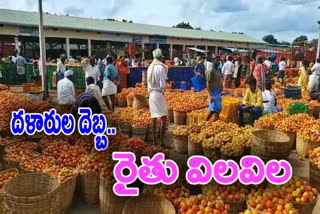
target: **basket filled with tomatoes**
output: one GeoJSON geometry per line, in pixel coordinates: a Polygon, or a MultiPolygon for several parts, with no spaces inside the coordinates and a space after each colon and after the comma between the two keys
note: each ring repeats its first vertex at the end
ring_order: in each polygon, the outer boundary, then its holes
{"type": "Polygon", "coordinates": [[[60,202],[61,208],[61,212],[59,213],[68,213],[68,212],[71,207],[73,200],[77,181],[78,171],[75,169],[71,167],[66,167],[62,165],[57,165],[44,169],[44,172],[52,175],[57,177],[60,181],[61,183],[60,187],[61,189],[61,193],[60,199],[61,197],[61,204],[60,202]]]}
{"type": "Polygon", "coordinates": [[[19,175],[19,171],[16,169],[15,168],[6,170],[0,172],[0,214],[4,213],[3,206],[4,194],[2,190],[2,189],[6,182],[7,182],[14,177],[18,175],[19,175]]]}
{"type": "Polygon", "coordinates": [[[39,144],[38,144],[34,142],[18,142],[20,143],[16,143],[9,145],[5,148],[5,152],[8,153],[16,151],[27,151],[25,150],[35,151],[37,152],[39,148],[39,144]]]}
{"type": "Polygon", "coordinates": [[[35,159],[41,156],[38,152],[28,150],[24,151],[20,150],[21,151],[15,151],[5,154],[4,159],[5,170],[6,169],[16,168],[19,169],[20,167],[20,162],[30,159],[35,159]]]}
{"type": "Polygon", "coordinates": [[[20,170],[21,174],[34,173],[42,173],[44,169],[49,168],[56,165],[57,164],[56,160],[52,157],[44,156],[42,156],[35,159],[27,159],[21,162],[20,163],[20,170]]]}
{"type": "Polygon", "coordinates": [[[108,160],[105,154],[103,153],[93,153],[91,154],[85,155],[80,158],[76,168],[79,172],[79,189],[80,187],[79,192],[81,192],[81,197],[89,204],[98,204],[99,202],[99,195],[100,175],[99,177],[100,172],[105,166],[106,165],[108,160]]]}

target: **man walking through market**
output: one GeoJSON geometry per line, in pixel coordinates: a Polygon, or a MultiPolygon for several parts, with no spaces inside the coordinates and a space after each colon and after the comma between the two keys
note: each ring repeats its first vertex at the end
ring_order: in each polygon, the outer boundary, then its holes
{"type": "Polygon", "coordinates": [[[165,99],[164,95],[164,91],[166,87],[166,80],[167,68],[161,61],[162,53],[160,49],[156,49],[153,52],[154,61],[150,65],[147,72],[148,87],[149,97],[149,103],[151,115],[153,126],[152,125],[153,137],[153,142],[155,146],[157,144],[156,133],[156,128],[157,118],[161,118],[160,139],[160,145],[164,146],[164,139],[166,127],[167,108],[165,99]]]}
{"type": "Polygon", "coordinates": [[[22,84],[23,83],[25,82],[25,66],[26,62],[25,58],[21,55],[19,55],[16,59],[17,71],[17,75],[18,83],[22,84]]]}
{"type": "Polygon", "coordinates": [[[232,61],[233,60],[232,56],[229,56],[228,59],[228,61],[223,65],[222,72],[224,75],[225,88],[231,88],[232,78],[233,74],[235,70],[235,67],[232,61]]]}
{"type": "Polygon", "coordinates": [[[120,83],[119,79],[119,73],[117,68],[113,65],[113,61],[112,57],[106,57],[107,65],[104,75],[103,85],[102,94],[103,98],[109,110],[112,110],[114,113],[115,107],[115,96],[117,92],[117,88],[120,83]],[[111,102],[110,104],[109,99],[109,97],[111,102]]]}
{"type": "Polygon", "coordinates": [[[207,59],[206,66],[206,78],[209,101],[209,109],[210,111],[206,119],[208,122],[211,118],[213,114],[214,116],[214,121],[216,121],[219,119],[219,115],[221,111],[221,104],[222,100],[221,95],[222,88],[221,77],[220,73],[218,69],[219,62],[219,58],[214,57],[216,58],[213,60],[210,58],[207,59]]]}

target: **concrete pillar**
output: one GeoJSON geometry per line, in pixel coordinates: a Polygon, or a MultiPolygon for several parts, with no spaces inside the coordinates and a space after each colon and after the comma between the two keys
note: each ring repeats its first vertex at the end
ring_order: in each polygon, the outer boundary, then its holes
{"type": "Polygon", "coordinates": [[[68,36],[66,39],[66,54],[68,60],[70,57],[70,42],[68,36]]]}
{"type": "Polygon", "coordinates": [[[185,43],[184,45],[183,43],[182,51],[185,51],[186,47],[185,43]]]}
{"type": "Polygon", "coordinates": [[[160,44],[158,42],[157,44],[157,49],[161,48],[160,47],[160,44]]]}
{"type": "Polygon", "coordinates": [[[218,54],[218,46],[215,46],[214,53],[217,54],[218,54]]]}
{"type": "Polygon", "coordinates": [[[170,44],[170,60],[174,59],[173,58],[173,44],[170,44]]]}
{"type": "Polygon", "coordinates": [[[143,60],[145,57],[145,53],[144,48],[145,50],[145,44],[143,43],[141,44],[142,48],[142,56],[143,60]]]}
{"type": "MultiPolygon", "coordinates": [[[[208,46],[206,44],[205,49],[205,51],[208,51],[208,46]]],[[[205,55],[208,56],[208,52],[206,52],[205,55]]]]}
{"type": "Polygon", "coordinates": [[[88,39],[88,56],[91,56],[91,52],[92,54],[91,49],[91,39],[88,39]]]}

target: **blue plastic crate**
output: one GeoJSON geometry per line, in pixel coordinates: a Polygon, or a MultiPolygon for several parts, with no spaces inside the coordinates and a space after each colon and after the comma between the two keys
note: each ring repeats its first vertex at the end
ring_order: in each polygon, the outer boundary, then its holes
{"type": "Polygon", "coordinates": [[[189,84],[186,82],[180,82],[179,85],[179,89],[184,90],[190,90],[191,88],[190,84],[189,84]]]}
{"type": "Polygon", "coordinates": [[[201,76],[197,76],[191,79],[192,80],[192,84],[194,88],[194,92],[199,92],[205,89],[206,87],[206,82],[205,78],[204,78],[201,76]]]}

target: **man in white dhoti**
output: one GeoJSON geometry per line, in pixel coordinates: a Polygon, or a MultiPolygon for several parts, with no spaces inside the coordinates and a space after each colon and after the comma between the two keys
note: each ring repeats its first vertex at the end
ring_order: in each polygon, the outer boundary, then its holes
{"type": "Polygon", "coordinates": [[[117,92],[117,87],[119,84],[119,74],[118,69],[114,67],[113,63],[113,59],[111,57],[107,57],[107,65],[106,69],[104,73],[104,79],[103,84],[102,95],[106,105],[107,105],[108,109],[113,111],[114,113],[115,105],[115,95],[117,92]],[[110,97],[111,103],[109,103],[108,97],[110,97]]]}
{"type": "Polygon", "coordinates": [[[160,49],[157,49],[153,51],[154,60],[150,65],[147,72],[148,87],[149,97],[149,103],[152,121],[153,123],[153,141],[155,146],[157,144],[156,139],[156,126],[157,118],[161,118],[160,141],[161,145],[165,144],[164,143],[164,137],[166,128],[166,124],[167,108],[164,95],[164,90],[166,86],[166,78],[167,68],[161,61],[162,53],[160,49]]]}

